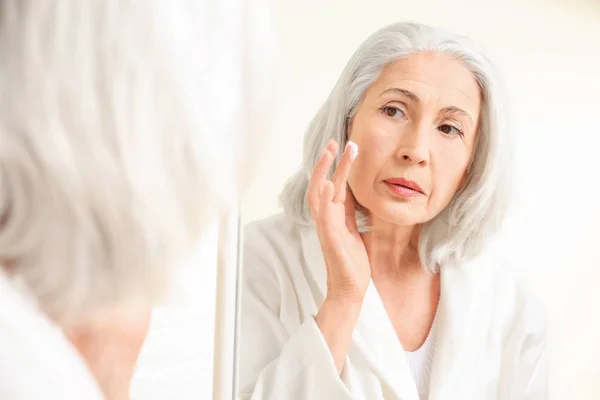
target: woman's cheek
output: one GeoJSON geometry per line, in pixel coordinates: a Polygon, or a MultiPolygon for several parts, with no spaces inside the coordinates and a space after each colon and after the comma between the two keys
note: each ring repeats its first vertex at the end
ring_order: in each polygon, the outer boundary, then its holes
{"type": "Polygon", "coordinates": [[[365,154],[365,158],[369,164],[367,167],[373,168],[375,166],[382,166],[387,163],[390,158],[394,156],[395,143],[389,136],[381,133],[375,133],[366,137],[365,144],[362,149],[359,149],[359,154],[365,154]]]}

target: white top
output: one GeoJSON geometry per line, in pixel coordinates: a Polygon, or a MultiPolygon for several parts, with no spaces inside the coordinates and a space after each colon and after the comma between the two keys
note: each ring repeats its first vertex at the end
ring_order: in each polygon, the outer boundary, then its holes
{"type": "MultiPolygon", "coordinates": [[[[312,316],[318,312],[326,293],[326,271],[316,232],[313,228],[296,225],[282,214],[250,224],[245,231],[240,348],[240,399],[264,400],[271,399],[302,400],[419,400],[419,383],[411,371],[409,359],[401,345],[373,284],[369,285],[341,376],[338,373],[326,343],[312,316]]],[[[431,340],[432,363],[429,381],[429,400],[479,399],[494,400],[546,400],[547,375],[544,312],[508,267],[499,264],[496,257],[487,256],[459,265],[442,265],[440,274],[441,295],[436,318],[435,339],[431,340]]]]}
{"type": "Polygon", "coordinates": [[[50,399],[73,400],[100,400],[104,398],[86,364],[77,351],[66,338],[59,327],[54,324],[39,311],[35,302],[17,280],[10,278],[0,266],[0,400],[29,400],[50,399]]]}
{"type": "Polygon", "coordinates": [[[434,353],[435,338],[437,330],[437,317],[435,317],[431,329],[425,341],[420,348],[412,352],[407,351],[406,354],[407,360],[421,400],[425,400],[428,399],[431,370],[434,353]]]}
{"type": "Polygon", "coordinates": [[[429,382],[431,375],[431,366],[433,362],[433,358],[435,342],[435,338],[437,331],[437,317],[433,319],[433,323],[425,341],[416,351],[406,351],[406,359],[416,385],[420,400],[425,400],[429,398],[429,382]]]}

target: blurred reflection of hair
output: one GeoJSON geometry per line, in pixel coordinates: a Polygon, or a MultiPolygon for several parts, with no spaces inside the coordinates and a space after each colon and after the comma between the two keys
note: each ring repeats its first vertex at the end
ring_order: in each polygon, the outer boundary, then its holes
{"type": "MultiPolygon", "coordinates": [[[[210,72],[227,66],[233,89],[232,98],[240,92],[234,56],[217,52],[209,29],[226,17],[210,20],[217,9],[203,3],[128,1],[65,1],[1,0],[0,5],[0,217],[0,286],[5,287],[4,307],[0,315],[0,348],[13,348],[15,353],[3,354],[0,370],[19,378],[18,366],[33,367],[25,381],[0,382],[0,398],[30,399],[25,393],[42,393],[49,398],[68,398],[69,386],[77,386],[85,376],[61,368],[72,355],[56,334],[131,305],[149,308],[168,288],[171,268],[192,249],[208,219],[214,217],[218,206],[231,201],[232,180],[223,178],[229,171],[222,154],[217,151],[222,137],[235,131],[236,126],[217,126],[205,110],[212,101],[209,94],[216,84],[210,72]],[[42,313],[27,315],[15,283],[19,279],[42,313]],[[20,319],[3,313],[13,306],[20,319]],[[33,342],[47,340],[39,352],[33,342]],[[66,387],[61,379],[71,379],[66,387]]],[[[71,340],[81,350],[88,345],[81,342],[92,329],[71,340]]],[[[227,49],[244,38],[240,35],[223,44],[218,50],[227,49]]],[[[108,339],[114,332],[109,323],[102,326],[108,339]]],[[[107,371],[97,371],[91,366],[97,380],[107,371]]],[[[105,365],[117,371],[118,364],[105,365]]]]}
{"type": "Polygon", "coordinates": [[[0,100],[0,152],[2,228],[0,232],[0,259],[11,262],[11,270],[24,277],[30,289],[53,319],[67,322],[130,299],[146,302],[156,299],[164,290],[168,269],[196,240],[213,202],[206,166],[211,155],[211,144],[204,135],[197,94],[188,86],[193,80],[180,55],[169,46],[175,41],[164,35],[171,31],[155,21],[166,22],[169,18],[158,15],[173,8],[139,7],[140,2],[63,2],[3,1],[0,46],[1,95],[0,100]]]}

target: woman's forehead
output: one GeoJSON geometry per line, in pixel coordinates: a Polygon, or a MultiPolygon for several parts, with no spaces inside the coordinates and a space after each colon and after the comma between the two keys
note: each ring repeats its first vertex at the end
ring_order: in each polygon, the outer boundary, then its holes
{"type": "Polygon", "coordinates": [[[374,98],[384,98],[405,97],[412,102],[425,102],[433,99],[448,106],[454,106],[462,108],[469,108],[473,113],[479,109],[481,102],[481,95],[479,86],[470,70],[460,61],[449,55],[436,53],[412,54],[405,58],[397,60],[384,68],[378,79],[370,86],[367,96],[374,98]]]}

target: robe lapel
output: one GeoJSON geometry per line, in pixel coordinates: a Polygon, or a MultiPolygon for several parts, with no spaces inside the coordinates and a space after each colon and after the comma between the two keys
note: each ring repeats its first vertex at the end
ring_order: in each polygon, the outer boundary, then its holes
{"type": "Polygon", "coordinates": [[[472,262],[462,266],[448,265],[441,267],[441,294],[438,315],[438,329],[430,381],[430,400],[440,400],[469,399],[473,398],[473,389],[478,386],[477,379],[481,361],[485,356],[486,343],[491,321],[491,275],[483,262],[472,262]]]}
{"type": "Polygon", "coordinates": [[[363,305],[362,311],[358,321],[351,350],[351,356],[354,352],[363,354],[374,371],[383,378],[383,382],[387,385],[390,391],[395,395],[394,399],[409,400],[419,400],[418,391],[404,351],[379,295],[371,280],[363,305]]]}
{"type": "MultiPolygon", "coordinates": [[[[378,293],[372,281],[367,292],[349,351],[349,357],[355,360],[364,359],[369,367],[380,379],[385,393],[390,393],[389,397],[385,397],[385,400],[419,400],[418,392],[403,349],[378,293]]],[[[319,292],[316,297],[323,299],[326,293],[326,269],[318,239],[313,229],[305,231],[302,237],[302,246],[305,259],[317,284],[319,292]]]]}

